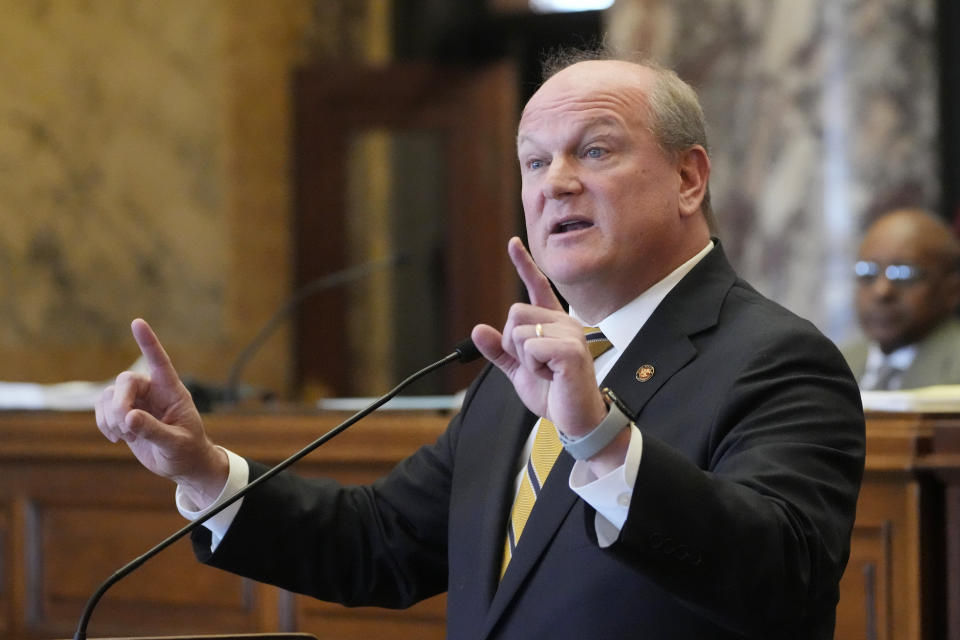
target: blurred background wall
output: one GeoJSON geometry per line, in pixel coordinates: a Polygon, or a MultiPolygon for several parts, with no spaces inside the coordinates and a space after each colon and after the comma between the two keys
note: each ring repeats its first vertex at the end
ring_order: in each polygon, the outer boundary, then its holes
{"type": "MultiPolygon", "coordinates": [[[[955,75],[943,62],[958,58],[943,31],[960,23],[952,0],[618,0],[607,10],[564,16],[531,14],[523,0],[0,0],[0,380],[53,381],[108,378],[138,356],[127,329],[132,317],[145,316],[156,328],[182,373],[221,381],[231,360],[292,290],[292,71],[302,65],[333,61],[377,65],[410,58],[467,66],[507,58],[518,68],[518,105],[533,91],[538,51],[559,41],[588,43],[602,37],[621,48],[647,52],[674,68],[700,92],[708,120],[714,169],[712,189],[723,241],[736,266],[758,289],[812,320],[838,342],[853,333],[849,268],[861,227],[889,205],[920,204],[950,216],[957,209],[956,140],[955,75]]],[[[247,379],[286,394],[293,389],[291,334],[285,325],[248,366],[247,379]]]]}
{"type": "Polygon", "coordinates": [[[611,11],[611,33],[615,42],[644,47],[654,56],[665,60],[698,89],[708,117],[714,171],[711,186],[725,244],[742,274],[758,289],[811,320],[835,340],[844,341],[853,332],[851,264],[864,222],[891,207],[912,204],[937,209],[941,201],[936,13],[935,0],[803,0],[774,2],[731,0],[703,3],[684,0],[616,3],[611,11]]]}
{"type": "MultiPolygon", "coordinates": [[[[314,57],[374,59],[388,29],[376,21],[386,13],[387,2],[337,2],[237,0],[1,0],[0,11],[0,379],[42,381],[103,379],[128,366],[138,354],[127,329],[132,318],[142,315],[153,324],[183,372],[220,381],[238,349],[280,304],[290,288],[290,74],[294,66],[314,57]]],[[[288,384],[288,346],[281,330],[251,368],[253,377],[280,389],[288,384]]]]}

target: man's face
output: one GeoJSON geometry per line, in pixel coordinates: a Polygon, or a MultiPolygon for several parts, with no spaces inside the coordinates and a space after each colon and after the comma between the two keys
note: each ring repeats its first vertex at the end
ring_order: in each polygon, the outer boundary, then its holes
{"type": "Polygon", "coordinates": [[[856,286],[856,305],[859,322],[865,334],[887,353],[920,340],[952,312],[956,305],[958,290],[957,275],[950,272],[941,255],[942,243],[930,234],[943,233],[942,229],[928,229],[919,225],[911,216],[895,214],[881,220],[870,230],[862,243],[858,257],[860,267],[867,274],[859,277],[856,286]],[[908,269],[898,267],[915,267],[916,272],[911,275],[908,269]]]}
{"type": "Polygon", "coordinates": [[[586,62],[569,67],[548,80],[527,104],[518,129],[518,155],[521,168],[522,196],[529,244],[534,260],[565,296],[576,287],[596,288],[630,300],[675,268],[678,198],[681,181],[675,162],[658,146],[648,127],[645,100],[654,75],[648,70],[613,62],[586,62]]]}

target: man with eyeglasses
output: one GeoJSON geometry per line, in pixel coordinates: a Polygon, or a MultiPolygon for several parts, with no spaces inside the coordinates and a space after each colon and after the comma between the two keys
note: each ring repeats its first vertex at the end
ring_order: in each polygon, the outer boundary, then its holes
{"type": "Polygon", "coordinates": [[[843,352],[863,390],[890,390],[914,388],[938,384],[960,384],[960,323],[955,312],[960,301],[960,244],[949,225],[928,211],[917,209],[899,209],[884,214],[869,227],[862,242],[854,269],[856,281],[856,310],[864,338],[844,347],[843,352]]]}

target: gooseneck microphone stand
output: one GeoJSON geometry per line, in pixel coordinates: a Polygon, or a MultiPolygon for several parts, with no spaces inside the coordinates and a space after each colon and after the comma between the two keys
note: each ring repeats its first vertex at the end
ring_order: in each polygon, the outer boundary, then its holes
{"type": "Polygon", "coordinates": [[[454,361],[465,363],[478,359],[480,355],[470,338],[457,344],[453,352],[408,377],[375,401],[291,456],[281,462],[253,481],[241,488],[238,492],[130,562],[116,571],[102,583],[89,599],[82,613],[73,640],[86,640],[88,622],[96,606],[106,591],[120,580],[134,571],[151,558],[238,500],[256,487],[270,479],[342,432],[383,405],[412,383],[424,376],[454,361]]]}

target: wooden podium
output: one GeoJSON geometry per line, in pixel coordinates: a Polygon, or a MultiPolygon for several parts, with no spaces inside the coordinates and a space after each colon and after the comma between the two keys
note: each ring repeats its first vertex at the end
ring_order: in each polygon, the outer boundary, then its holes
{"type": "MultiPolygon", "coordinates": [[[[110,444],[97,431],[92,413],[0,412],[0,640],[70,638],[86,600],[99,583],[119,567],[183,526],[173,507],[173,485],[142,470],[124,446],[110,444]]],[[[842,582],[836,638],[844,640],[960,639],[960,414],[870,414],[867,423],[868,441],[865,479],[859,503],[850,563],[842,582]]],[[[443,595],[405,611],[341,607],[298,596],[197,564],[186,540],[178,542],[106,593],[90,622],[88,637],[305,632],[324,638],[367,640],[375,638],[440,640],[445,637],[443,595]]],[[[444,413],[378,412],[298,463],[295,469],[303,475],[329,475],[345,482],[365,482],[381,475],[420,445],[433,441],[448,422],[444,413]]],[[[278,462],[348,417],[341,413],[210,414],[204,419],[215,441],[266,463],[278,462]]]]}
{"type": "Polygon", "coordinates": [[[850,560],[841,585],[841,599],[837,614],[836,639],[897,640],[946,638],[960,640],[960,462],[960,414],[867,413],[867,450],[865,476],[859,499],[850,560]]]}

